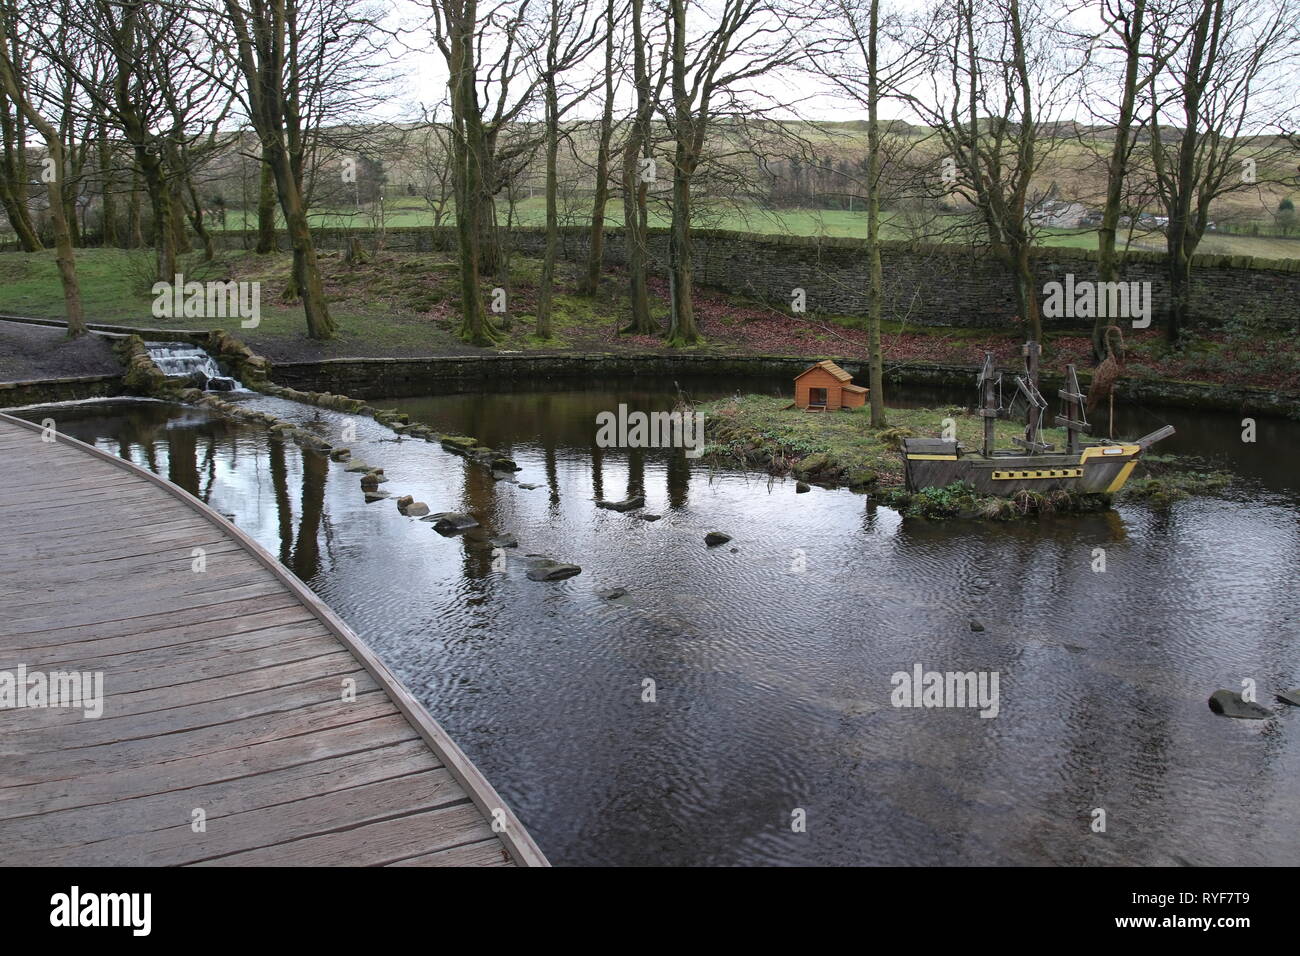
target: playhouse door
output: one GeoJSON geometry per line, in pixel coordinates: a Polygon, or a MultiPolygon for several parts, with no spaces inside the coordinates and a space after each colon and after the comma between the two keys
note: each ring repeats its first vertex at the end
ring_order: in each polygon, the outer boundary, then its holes
{"type": "Polygon", "coordinates": [[[809,402],[810,406],[818,406],[823,407],[827,405],[828,397],[828,388],[810,388],[809,393],[809,402]]]}

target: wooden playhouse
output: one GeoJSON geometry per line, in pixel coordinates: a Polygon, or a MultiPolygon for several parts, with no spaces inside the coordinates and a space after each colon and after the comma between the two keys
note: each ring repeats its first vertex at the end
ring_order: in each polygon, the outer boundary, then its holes
{"type": "Polygon", "coordinates": [[[822,411],[861,407],[867,402],[868,388],[852,384],[852,376],[833,362],[825,360],[810,367],[795,377],[795,407],[809,411],[822,411]]]}

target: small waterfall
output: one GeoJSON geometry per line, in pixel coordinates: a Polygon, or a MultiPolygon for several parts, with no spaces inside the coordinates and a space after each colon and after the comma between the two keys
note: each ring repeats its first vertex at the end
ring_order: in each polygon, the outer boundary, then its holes
{"type": "Polygon", "coordinates": [[[183,378],[194,387],[212,391],[228,391],[243,390],[242,386],[236,379],[224,375],[214,359],[203,348],[185,343],[155,343],[146,345],[149,356],[162,372],[170,378],[183,378]]]}

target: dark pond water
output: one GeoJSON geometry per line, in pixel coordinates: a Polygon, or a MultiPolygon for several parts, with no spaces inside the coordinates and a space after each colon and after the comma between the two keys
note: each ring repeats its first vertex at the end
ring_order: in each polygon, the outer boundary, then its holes
{"type": "MultiPolygon", "coordinates": [[[[1294,864],[1300,849],[1300,713],[1270,699],[1273,691],[1300,685],[1300,499],[1294,474],[1300,425],[1261,419],[1258,443],[1241,443],[1239,416],[1124,410],[1120,432],[1143,433],[1170,419],[1181,432],[1162,452],[1195,453],[1242,476],[1229,497],[1014,524],[914,522],[847,490],[796,495],[792,483],[704,467],[669,451],[611,451],[593,447],[598,410],[668,408],[675,394],[671,383],[636,383],[587,390],[454,395],[388,402],[443,430],[471,434],[514,456],[527,491],[424,442],[403,441],[364,418],[351,448],[391,477],[384,490],[478,517],[481,533],[446,538],[385,502],[364,505],[356,475],[256,430],[164,404],[90,406],[26,413],[144,464],[225,511],[301,576],[367,640],[482,768],[557,864],[1043,864],[1294,864]],[[974,708],[894,708],[892,675],[922,669],[998,674],[998,716],[986,719],[974,708]],[[513,532],[521,549],[580,564],[584,573],[559,583],[530,582],[512,551],[501,570],[486,537],[513,532]],[[1276,717],[1255,723],[1215,717],[1205,703],[1215,688],[1237,688],[1251,678],[1276,717]],[[595,508],[592,500],[644,493],[657,522],[595,508]],[[706,549],[702,536],[714,528],[734,536],[731,545],[706,549]],[[597,589],[625,586],[627,597],[603,601],[597,589]],[[1095,808],[1106,810],[1106,833],[1091,832],[1095,808]],[[1092,571],[1095,548],[1106,549],[1106,572],[1092,571]],[[806,814],[806,831],[791,829],[796,811],[806,814]],[[654,681],[655,702],[643,701],[645,680],[654,681]]],[[[253,396],[249,402],[340,440],[345,416],[253,396]]],[[[899,401],[926,406],[971,400],[962,394],[902,392],[899,401]]]]}

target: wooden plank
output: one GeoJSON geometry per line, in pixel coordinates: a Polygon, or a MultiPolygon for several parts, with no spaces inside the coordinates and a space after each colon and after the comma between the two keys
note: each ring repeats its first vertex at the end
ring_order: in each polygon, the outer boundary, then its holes
{"type": "Polygon", "coordinates": [[[404,775],[438,769],[439,765],[419,737],[411,733],[407,740],[329,756],[308,763],[280,766],[262,773],[204,783],[189,787],[5,820],[5,838],[13,844],[43,847],[67,847],[104,841],[106,833],[110,838],[127,839],[134,834],[147,833],[181,822],[189,822],[192,808],[217,809],[224,816],[298,801],[305,798],[404,775]]]}
{"type": "MultiPolygon", "coordinates": [[[[392,705],[380,691],[358,692],[355,702],[342,702],[338,682],[332,675],[305,683],[251,694],[238,701],[240,717],[220,720],[230,715],[230,707],[220,702],[201,702],[119,718],[70,721],[61,726],[24,729],[7,733],[0,745],[6,769],[5,786],[83,775],[97,766],[142,767],[198,754],[223,751],[275,738],[302,734],[315,727],[329,726],[392,713],[392,705]]],[[[69,708],[50,708],[57,715],[75,715],[79,711],[69,708]]],[[[357,670],[344,675],[361,679],[357,670]]]]}
{"type": "MultiPolygon", "coordinates": [[[[400,715],[391,713],[318,729],[303,735],[271,739],[232,751],[218,751],[190,756],[140,770],[136,768],[109,769],[80,778],[50,780],[19,787],[5,787],[0,778],[0,820],[18,818],[87,806],[101,805],[205,785],[212,782],[244,780],[275,771],[303,766],[328,757],[360,753],[420,738],[400,715]]],[[[0,846],[6,838],[7,830],[0,827],[0,846]]]]}
{"type": "MultiPolygon", "coordinates": [[[[186,664],[174,668],[136,670],[123,674],[115,671],[105,675],[104,715],[92,721],[78,722],[67,737],[69,746],[89,746],[96,740],[113,739],[122,720],[157,713],[179,727],[197,718],[201,704],[220,714],[228,710],[228,698],[265,691],[277,692],[298,685],[335,678],[331,685],[335,695],[340,697],[343,678],[355,677],[359,691],[372,680],[323,628],[318,632],[323,641],[302,641],[303,649],[283,651],[286,661],[260,664],[246,656],[211,659],[205,669],[186,664]],[[196,669],[203,678],[177,680],[175,674],[186,677],[196,669]],[[184,717],[174,712],[185,707],[184,717]]],[[[64,724],[63,714],[81,712],[74,708],[46,708],[27,715],[27,725],[19,734],[64,724]]],[[[62,737],[57,733],[45,735],[48,742],[61,741],[62,737]]]]}
{"type": "Polygon", "coordinates": [[[345,861],[350,865],[370,866],[388,864],[410,856],[412,845],[418,845],[434,851],[491,838],[494,834],[475,806],[468,802],[460,805],[411,814],[338,832],[330,832],[307,838],[207,860],[202,865],[256,866],[261,865],[313,866],[339,865],[345,861]]]}
{"type": "Polygon", "coordinates": [[[496,839],[490,839],[428,854],[424,854],[400,860],[386,865],[393,867],[429,866],[502,866],[507,867],[515,865],[496,839]]]}
{"type": "Polygon", "coordinates": [[[14,648],[9,653],[11,658],[27,662],[29,667],[65,665],[65,669],[83,660],[92,663],[96,660],[109,661],[116,657],[155,650],[194,647],[198,652],[207,649],[209,642],[229,642],[231,647],[237,649],[239,636],[247,634],[254,639],[268,631],[274,640],[283,639],[280,635],[293,632],[293,626],[316,619],[308,611],[295,603],[284,607],[248,613],[238,613],[228,618],[211,618],[200,623],[107,637],[68,641],[45,646],[14,648]]]}
{"type": "Polygon", "coordinates": [[[469,803],[462,788],[444,767],[304,796],[291,802],[236,812],[227,812],[219,802],[194,803],[193,799],[175,798],[168,812],[157,819],[158,829],[105,840],[89,845],[54,845],[38,856],[45,865],[57,866],[93,864],[115,866],[170,866],[190,864],[239,853],[310,838],[345,821],[355,827],[451,805],[469,803]],[[205,811],[205,830],[195,833],[192,823],[195,808],[205,811]]]}
{"type": "Polygon", "coordinates": [[[199,627],[206,624],[221,626],[224,622],[246,615],[287,608],[298,608],[302,606],[291,594],[275,593],[251,598],[242,598],[217,605],[187,608],[172,612],[150,613],[140,617],[73,625],[62,625],[29,631],[11,631],[10,642],[26,647],[62,645],[77,641],[104,639],[151,632],[160,633],[182,627],[199,627]]]}
{"type": "Polygon", "coordinates": [[[47,443],[30,427],[0,414],[0,557],[0,669],[12,661],[34,669],[103,673],[105,715],[87,720],[78,708],[54,707],[7,711],[0,746],[0,857],[11,863],[69,864],[318,863],[433,865],[546,865],[545,857],[474,766],[348,627],[246,533],[191,496],[133,463],[61,435],[47,443]],[[209,826],[195,834],[188,814],[203,806],[209,826]],[[205,548],[207,570],[192,571],[192,548],[205,548]],[[343,700],[344,681],[355,681],[356,700],[343,700]],[[488,823],[499,814],[507,825],[498,835],[488,823]]]}

